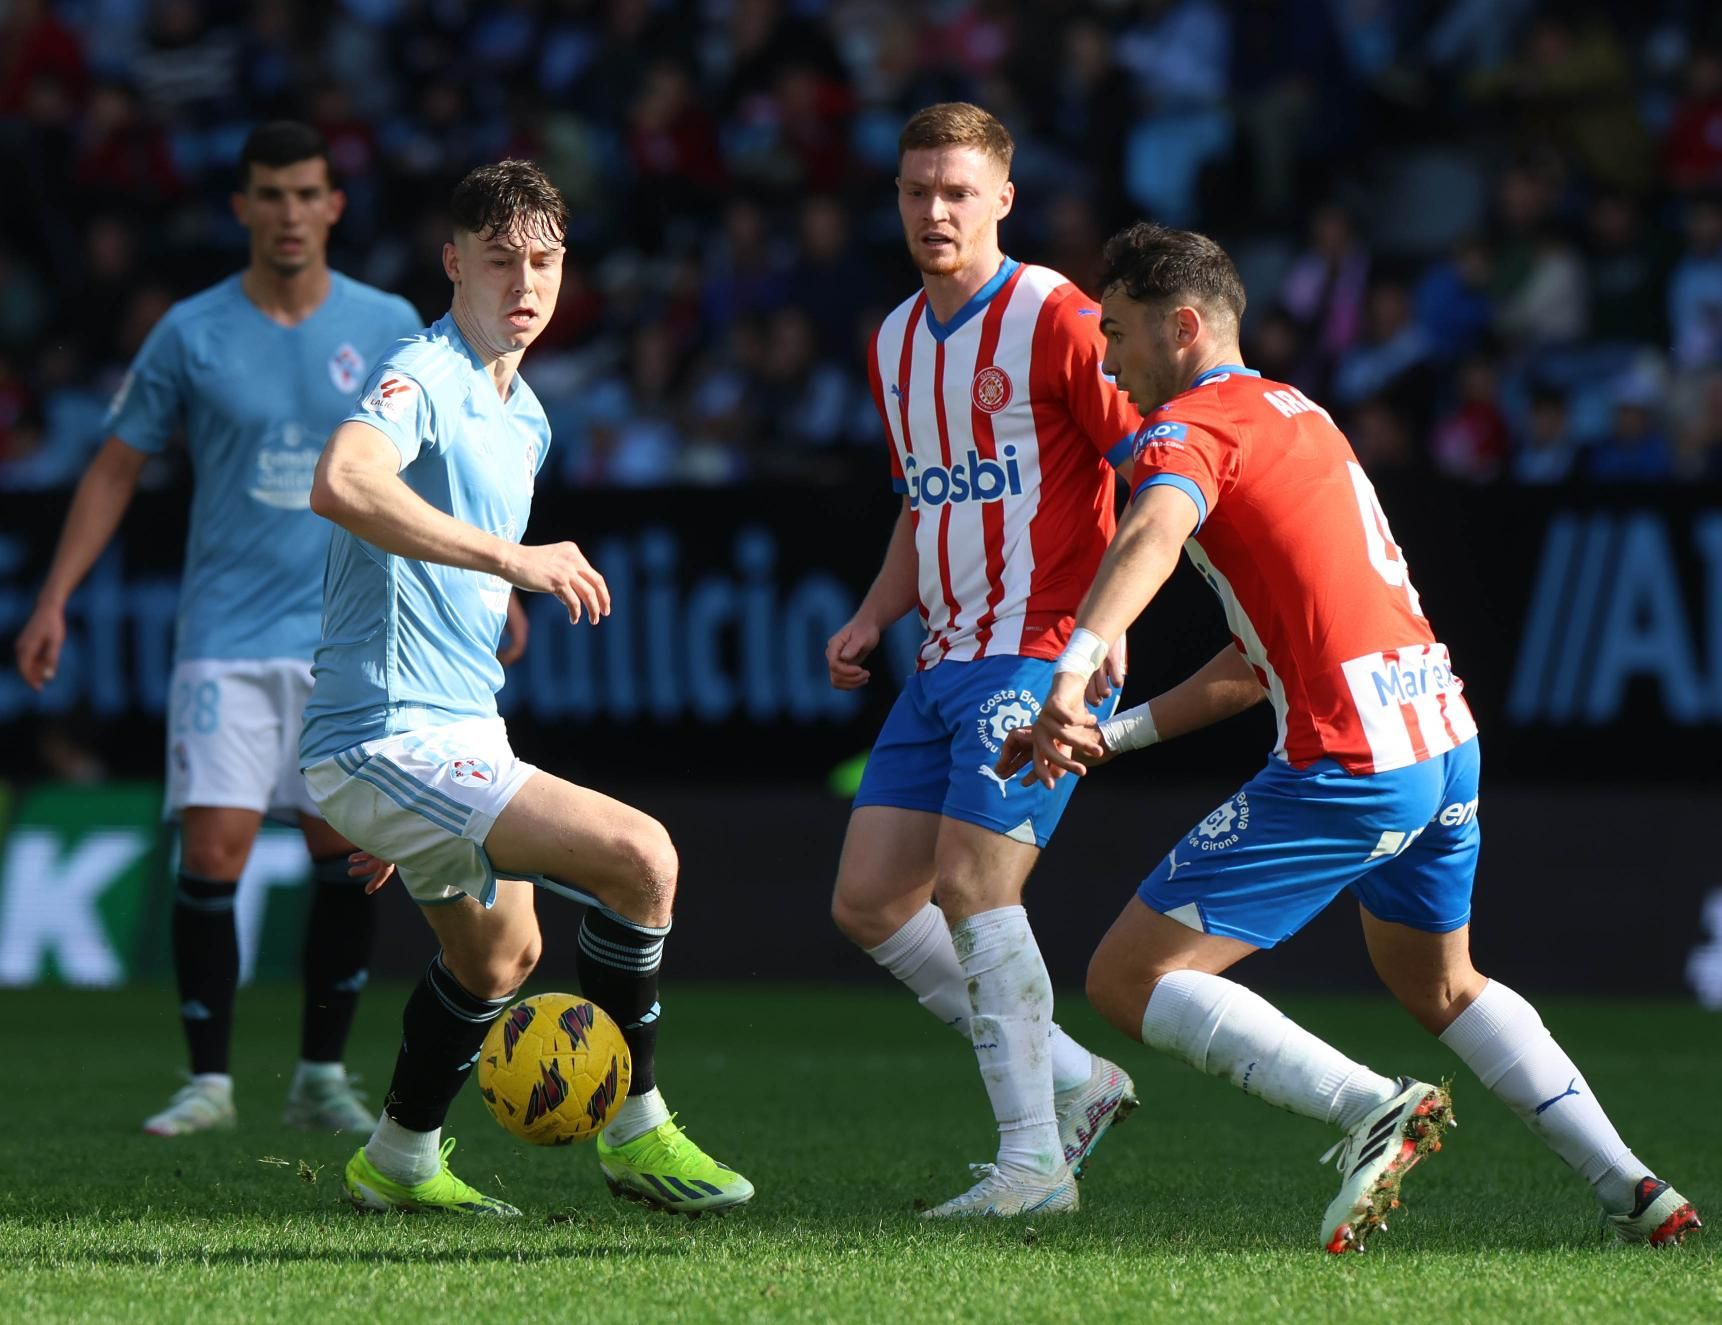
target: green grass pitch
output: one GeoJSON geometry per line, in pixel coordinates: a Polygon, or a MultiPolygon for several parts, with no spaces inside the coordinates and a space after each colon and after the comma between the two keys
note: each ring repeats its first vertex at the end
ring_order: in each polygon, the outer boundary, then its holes
{"type": "MultiPolygon", "coordinates": [[[[1074,994],[1062,1000],[1065,1025],[1130,1068],[1145,1104],[1097,1153],[1078,1214],[1035,1221],[930,1225],[914,1217],[914,1202],[944,1199],[966,1183],[965,1161],[991,1158],[993,1129],[970,1053],[896,990],[676,987],[669,987],[659,1072],[668,1098],[694,1136],[756,1181],[757,1200],[732,1216],[688,1221],[612,1201],[589,1149],[532,1150],[502,1134],[469,1087],[451,1117],[457,1172],[527,1211],[517,1222],[358,1217],[341,1201],[340,1170],[357,1139],[298,1134],[277,1123],[296,1036],[297,993],[284,987],[244,991],[238,1011],[238,1132],[170,1141],[144,1137],[137,1126],[177,1085],[178,1035],[168,992],[0,992],[0,1058],[7,1070],[0,1130],[0,1321],[303,1321],[740,1321],[1221,1322],[1722,1321],[1722,1231],[1705,1231],[1675,1252],[1603,1249],[1589,1193],[1462,1069],[1455,1076],[1457,1132],[1406,1184],[1407,1207],[1362,1257],[1329,1258],[1316,1249],[1317,1223],[1338,1176],[1315,1162],[1331,1135],[1130,1044],[1096,1022],[1074,994]]],[[[1722,1219],[1722,1150],[1715,1121],[1722,1092],[1722,1029],[1714,1015],[1675,1005],[1549,1002],[1543,1014],[1586,1071],[1630,1142],[1711,1216],[1722,1219]]],[[[1457,1065],[1393,1006],[1370,999],[1282,999],[1286,1010],[1380,1070],[1440,1078],[1457,1065]]],[[[368,992],[349,1059],[379,1092],[391,1063],[402,989],[368,992]]]]}

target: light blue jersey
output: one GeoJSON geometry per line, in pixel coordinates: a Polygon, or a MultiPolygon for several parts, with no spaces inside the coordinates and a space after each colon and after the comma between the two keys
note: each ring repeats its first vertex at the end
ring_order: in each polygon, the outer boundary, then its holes
{"type": "Polygon", "coordinates": [[[309,659],[320,637],[321,585],[317,570],[324,563],[330,526],[308,508],[313,472],[323,444],[337,423],[350,412],[368,373],[393,343],[418,331],[419,318],[407,301],[332,272],[331,292],[313,314],[291,328],[271,320],[244,294],[239,274],[171,307],[145,340],[109,411],[105,430],[141,452],[160,453],[182,427],[195,479],[176,634],[176,660],[309,659]]]}
{"type": "MultiPolygon", "coordinates": [[[[497,715],[495,697],[504,680],[496,653],[512,588],[497,576],[388,554],[339,527],[330,542],[324,593],[323,642],[315,654],[313,688],[299,751],[305,767],[378,737],[497,715]]],[[[499,537],[518,543],[529,518],[535,477],[548,449],[551,429],[538,399],[517,373],[506,402],[449,315],[393,350],[372,375],[359,407],[347,417],[382,431],[401,452],[400,478],[431,506],[499,537]]]]}

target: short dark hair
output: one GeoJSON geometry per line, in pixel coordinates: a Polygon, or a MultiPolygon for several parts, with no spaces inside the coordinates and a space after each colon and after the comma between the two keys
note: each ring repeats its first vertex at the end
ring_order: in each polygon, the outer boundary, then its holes
{"type": "Polygon", "coordinates": [[[530,236],[561,242],[565,238],[569,211],[562,194],[538,166],[529,161],[513,158],[473,169],[457,185],[451,198],[450,215],[457,230],[486,238],[507,235],[521,229],[530,236]]]}
{"type": "Polygon", "coordinates": [[[242,192],[249,186],[251,166],[256,165],[279,168],[312,159],[323,159],[332,186],[334,181],[328,144],[323,135],[311,125],[299,121],[277,120],[258,125],[247,136],[239,157],[238,184],[242,192]]]}
{"type": "Polygon", "coordinates": [[[1138,222],[1115,234],[1105,245],[1101,290],[1119,287],[1134,301],[1156,303],[1183,298],[1203,305],[1211,311],[1222,310],[1240,322],[1246,306],[1246,292],[1233,261],[1219,244],[1202,234],[1149,222],[1138,222]]]}
{"type": "Polygon", "coordinates": [[[978,149],[1001,164],[1008,175],[1014,154],[1014,141],[1002,123],[985,109],[968,102],[944,102],[924,108],[907,121],[899,136],[899,162],[908,151],[944,147],[970,147],[978,149]]]}

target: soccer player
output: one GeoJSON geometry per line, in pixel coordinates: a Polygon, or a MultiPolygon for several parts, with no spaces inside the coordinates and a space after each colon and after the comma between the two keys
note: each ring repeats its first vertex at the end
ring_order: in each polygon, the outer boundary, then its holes
{"type": "MultiPolygon", "coordinates": [[[[1066,277],[1004,256],[997,229],[1013,205],[1012,138],[993,116],[974,105],[950,102],[912,116],[900,136],[899,213],[923,288],[887,316],[870,343],[869,378],[890,446],[892,483],[903,499],[882,567],[852,620],[827,643],[831,684],[849,690],[869,681],[865,660],[890,624],[917,607],[926,629],[916,668],[879,734],[854,803],[832,902],[837,926],[973,1045],[1001,1135],[996,1164],[976,1166],[980,1179],[970,1190],[926,1212],[933,1217],[1073,1211],[1078,1201],[1075,1179],[1100,1137],[1135,1104],[1132,1082],[1117,1066],[1090,1054],[1054,1024],[1051,982],[1021,902],[1025,882],[1065,808],[1072,784],[1030,789],[993,776],[993,762],[1008,731],[1033,722],[1071,628],[1075,606],[1114,530],[1114,466],[1125,461],[1140,419],[1102,372],[1097,307],[1066,277]]],[[[1123,678],[1122,645],[1091,695],[1097,712],[1110,713],[1123,678]]]]}
{"type": "Polygon", "coordinates": [[[172,918],[172,948],[192,1079],[143,1129],[161,1137],[235,1126],[229,1055],[238,959],[234,912],[237,883],[265,814],[298,823],[313,859],[314,889],[306,938],[300,1060],[288,1094],[285,1121],[306,1128],[340,1130],[368,1126],[371,1115],[356,1097],[341,1061],[372,945],[374,905],[348,870],[349,843],[319,818],[297,768],[297,743],[319,631],[321,576],[330,530],[308,507],[319,442],[351,408],[373,362],[420,323],[409,303],[329,270],[327,236],[344,209],[321,134],[303,123],[273,122],[254,129],[242,148],[233,210],[249,234],[250,260],[245,270],[172,307],[149,334],[110,408],[107,439],[78,486],[46,583],[16,646],[20,673],[38,691],[53,679],[65,638],[64,604],[111,539],[133,495],[140,470],[182,430],[195,478],[169,703],[167,812],[180,820],[180,862],[172,918]]]}
{"type": "Polygon", "coordinates": [[[1246,296],[1229,256],[1203,235],[1141,223],[1110,240],[1102,305],[1108,369],[1148,418],[1135,451],[1135,497],[1082,604],[1076,629],[1033,730],[1014,739],[998,766],[1006,776],[1032,756],[1030,778],[1047,787],[1093,760],[1188,733],[1269,699],[1277,721],[1277,745],[1264,770],[1187,834],[1143,882],[1095,953],[1087,982],[1094,1005],[1122,1031],[1283,1108],[1337,1127],[1341,1188],[1321,1223],[1320,1244],[1330,1252],[1358,1251],[1396,1203],[1400,1181],[1452,1120],[1448,1091],[1424,1081],[1381,1076],[1321,1041],[1222,972],[1253,951],[1285,941],[1346,888],[1358,898],[1366,945],[1378,975],[1407,1009],[1595,1189],[1607,1227],[1620,1242],[1676,1243],[1700,1223],[1693,1206],[1628,1150],[1580,1072],[1523,997],[1474,969],[1467,950],[1473,874],[1478,852],[1479,736],[1446,650],[1433,633],[1371,483],[1327,413],[1297,390],[1242,367],[1236,338],[1246,296]],[[1234,641],[1188,680],[1130,711],[1098,724],[1082,705],[1084,682],[1169,576],[1182,547],[1221,599],[1234,641]]]}
{"type": "Polygon", "coordinates": [[[405,1007],[402,1043],[381,1119],[346,1167],[346,1191],[360,1208],[518,1215],[516,1208],[472,1188],[451,1173],[440,1129],[489,1028],[536,965],[542,945],[534,912],[534,882],[587,903],[576,959],[582,991],[620,1023],[633,1060],[630,1094],[596,1145],[611,1190],[651,1205],[688,1214],[740,1204],[754,1194],[747,1179],[707,1156],[674,1122],[655,1083],[659,967],[677,881],[678,857],[663,826],[634,808],[516,760],[494,700],[504,678],[495,651],[512,585],[553,595],[594,624],[610,610],[607,586],[573,542],[521,546],[535,480],[551,439],[546,415],[518,370],[521,357],[552,317],[560,288],[567,209],[558,191],[532,163],[513,160],[471,171],[452,194],[453,237],[441,255],[454,292],[450,313],[390,353],[373,373],[360,405],[332,435],[317,468],[312,507],[337,524],[329,555],[323,632],[300,751],[312,793],[328,819],[375,859],[392,863],[442,945],[405,1007]]]}

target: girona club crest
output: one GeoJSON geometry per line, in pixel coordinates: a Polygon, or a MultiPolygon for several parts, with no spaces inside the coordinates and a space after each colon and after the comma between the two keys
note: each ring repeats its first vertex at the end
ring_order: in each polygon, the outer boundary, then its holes
{"type": "Polygon", "coordinates": [[[972,399],[974,407],[988,414],[996,414],[1009,405],[1013,394],[1011,379],[1004,371],[996,366],[988,366],[976,374],[972,386],[972,399]]]}

